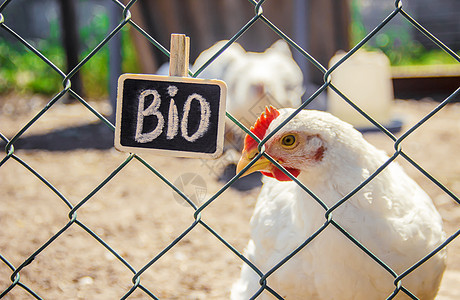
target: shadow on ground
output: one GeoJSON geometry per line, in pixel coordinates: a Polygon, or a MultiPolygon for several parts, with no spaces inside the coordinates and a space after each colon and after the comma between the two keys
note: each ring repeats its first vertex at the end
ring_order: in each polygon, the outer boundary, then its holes
{"type": "MultiPolygon", "coordinates": [[[[230,187],[242,191],[246,191],[262,186],[261,178],[262,180],[262,173],[256,172],[248,175],[244,177],[237,179],[230,187]]],[[[236,174],[236,164],[230,164],[225,167],[222,173],[219,177],[219,181],[223,182],[227,182],[231,180],[236,174]]]]}
{"type": "MultiPolygon", "coordinates": [[[[45,134],[33,135],[24,135],[14,142],[15,149],[32,150],[65,151],[80,149],[109,149],[113,147],[114,132],[108,126],[103,123],[94,123],[74,127],[70,127],[57,130],[45,134]]],[[[0,145],[5,148],[5,142],[1,140],[0,145]]]]}
{"type": "MultiPolygon", "coordinates": [[[[25,135],[19,138],[13,145],[16,150],[35,150],[58,151],[68,151],[82,149],[93,149],[106,150],[114,147],[114,131],[103,123],[99,122],[97,123],[87,124],[79,126],[65,128],[53,131],[45,134],[31,135],[25,135]]],[[[261,173],[254,173],[237,180],[230,187],[242,191],[250,190],[261,186],[261,173]]],[[[223,171],[218,180],[222,182],[227,182],[235,176],[236,165],[230,163],[223,171]]],[[[0,139],[0,148],[5,148],[6,142],[0,139]]]]}

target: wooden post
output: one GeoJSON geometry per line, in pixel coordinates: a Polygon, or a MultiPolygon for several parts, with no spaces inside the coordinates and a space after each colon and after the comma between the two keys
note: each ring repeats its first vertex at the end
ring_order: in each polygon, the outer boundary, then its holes
{"type": "Polygon", "coordinates": [[[183,34],[171,34],[170,58],[169,75],[172,76],[187,77],[188,73],[189,64],[190,42],[190,38],[183,34]]]}
{"type": "MultiPolygon", "coordinates": [[[[309,30],[308,37],[309,41],[308,46],[309,53],[319,61],[323,66],[327,68],[329,61],[338,50],[348,51],[349,47],[350,1],[338,0],[309,0],[308,25],[309,30]]],[[[311,71],[309,75],[312,82],[321,86],[324,82],[322,73],[312,66],[311,71]]]]}
{"type": "MultiPolygon", "coordinates": [[[[118,78],[122,72],[122,68],[121,37],[121,32],[112,37],[111,41],[108,45],[109,49],[109,82],[108,86],[109,90],[109,101],[112,107],[112,114],[109,118],[111,122],[115,122],[115,116],[117,97],[117,88],[118,78]]],[[[110,28],[115,28],[118,24],[120,16],[120,12],[119,8],[114,5],[112,5],[109,10],[109,20],[110,28]]]]}
{"type": "MultiPolygon", "coordinates": [[[[63,42],[66,54],[67,70],[68,73],[72,71],[79,62],[79,57],[80,45],[77,22],[77,17],[75,3],[73,0],[60,0],[61,17],[62,27],[63,28],[62,35],[63,42]]],[[[72,84],[72,88],[75,92],[81,96],[84,96],[83,83],[80,75],[80,71],[77,71],[71,79],[72,84]]],[[[71,102],[70,98],[64,102],[71,102]]]]}

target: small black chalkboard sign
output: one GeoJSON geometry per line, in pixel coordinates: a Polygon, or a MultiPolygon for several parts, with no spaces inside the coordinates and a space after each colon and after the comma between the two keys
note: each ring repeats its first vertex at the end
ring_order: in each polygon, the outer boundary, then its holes
{"type": "Polygon", "coordinates": [[[187,157],[216,158],[222,154],[223,148],[225,116],[226,85],[223,81],[199,79],[194,78],[136,74],[124,74],[119,77],[118,86],[115,139],[115,148],[121,151],[135,153],[148,151],[164,155],[187,157]]]}

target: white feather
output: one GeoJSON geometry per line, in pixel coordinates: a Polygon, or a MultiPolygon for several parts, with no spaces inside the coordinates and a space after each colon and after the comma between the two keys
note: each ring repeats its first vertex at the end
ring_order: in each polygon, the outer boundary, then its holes
{"type": "MultiPolygon", "coordinates": [[[[239,43],[234,43],[228,48],[201,73],[197,77],[212,79],[221,79],[228,85],[227,110],[244,125],[249,126],[253,124],[264,107],[268,105],[279,107],[298,107],[301,103],[301,97],[303,93],[303,75],[299,67],[293,59],[288,44],[280,39],[263,52],[247,52],[239,43]]],[[[192,71],[196,72],[201,67],[229,41],[223,40],[202,52],[193,65],[192,71]]]]}
{"type": "MultiPolygon", "coordinates": [[[[428,195],[410,178],[396,162],[392,162],[378,176],[332,213],[333,220],[337,223],[399,275],[446,240],[441,218],[428,195]]],[[[393,277],[331,224],[309,244],[266,279],[268,285],[287,299],[385,299],[394,291],[393,277]]],[[[388,160],[388,156],[363,139],[361,134],[347,124],[327,113],[304,110],[266,143],[267,153],[273,148],[277,138],[287,132],[293,131],[319,135],[326,147],[322,161],[315,164],[304,162],[297,166],[301,171],[298,179],[330,208],[365,180],[378,168],[388,160]]],[[[251,238],[244,253],[263,273],[267,272],[300,245],[326,222],[325,211],[312,197],[294,182],[281,182],[266,176],[251,221],[251,238]]],[[[445,268],[446,254],[444,249],[402,280],[402,284],[420,299],[434,299],[445,268]]],[[[240,278],[232,287],[232,300],[248,299],[260,288],[259,277],[248,265],[243,265],[240,278]]],[[[293,110],[283,109],[280,116],[272,122],[267,133],[275,129],[293,110]]],[[[273,299],[269,292],[256,299],[273,299]]],[[[395,299],[409,299],[404,293],[400,292],[395,299]]]]}

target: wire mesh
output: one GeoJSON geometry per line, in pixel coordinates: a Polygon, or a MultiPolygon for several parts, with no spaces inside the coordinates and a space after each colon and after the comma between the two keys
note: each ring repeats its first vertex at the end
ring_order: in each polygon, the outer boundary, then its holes
{"type": "Polygon", "coordinates": [[[437,46],[460,63],[460,57],[453,51],[434,36],[403,9],[403,1],[396,0],[394,10],[345,55],[342,59],[329,69],[322,65],[304,49],[269,20],[263,13],[264,0],[257,1],[249,0],[254,7],[254,15],[239,31],[234,34],[222,48],[194,73],[189,73],[194,77],[198,76],[201,72],[257,22],[263,23],[324,74],[324,84],[315,91],[293,114],[261,141],[256,137],[231,114],[227,113],[227,117],[245,132],[253,136],[259,143],[259,154],[242,172],[231,179],[218,191],[202,204],[198,206],[172,182],[139,155],[131,154],[85,197],[75,205],[49,181],[17,154],[15,150],[15,143],[59,101],[66,95],[70,95],[113,131],[115,126],[72,89],[72,77],[90,60],[116,35],[125,27],[131,27],[138,31],[153,45],[169,57],[169,51],[132,20],[130,9],[137,1],[129,1],[126,5],[119,1],[113,1],[119,8],[123,16],[119,23],[74,69],[67,73],[61,70],[35,47],[8,26],[8,14],[3,12],[13,0],[6,0],[0,6],[0,28],[22,44],[36,55],[62,78],[62,89],[26,124],[11,138],[0,133],[0,138],[6,145],[4,155],[0,162],[0,168],[9,161],[13,161],[24,168],[39,180],[63,202],[68,209],[68,222],[18,265],[11,264],[10,258],[0,253],[0,260],[11,272],[10,278],[11,284],[0,293],[0,298],[7,296],[15,289],[21,289],[34,298],[41,299],[40,290],[34,290],[21,280],[21,276],[38,255],[53,244],[61,235],[71,228],[78,226],[114,256],[132,275],[131,287],[120,299],[126,299],[136,291],[142,291],[143,295],[155,299],[160,299],[155,291],[149,290],[141,281],[141,276],[163,256],[194,230],[200,226],[210,233],[240,260],[248,265],[260,278],[260,290],[251,298],[256,298],[265,291],[280,299],[284,298],[267,284],[267,280],[271,275],[316,238],[322,231],[331,226],[336,228],[353,243],[369,256],[394,278],[394,292],[387,297],[391,299],[400,293],[404,293],[414,299],[418,298],[403,286],[403,279],[433,256],[446,247],[460,235],[460,228],[435,249],[399,275],[345,230],[333,217],[333,212],[369,183],[392,162],[399,157],[406,160],[444,192],[453,201],[460,205],[460,199],[439,181],[426,171],[401,149],[401,143],[460,94],[460,87],[415,125],[398,138],[376,121],[331,83],[331,74],[386,26],[396,16],[402,17],[431,40],[437,46]],[[289,173],[276,161],[264,152],[264,145],[271,137],[310,103],[329,87],[352,107],[394,142],[394,154],[363,182],[333,206],[329,207],[305,186],[289,173]],[[265,274],[212,227],[202,219],[202,213],[215,201],[258,159],[263,156],[267,158],[315,199],[324,208],[324,224],[312,235],[306,238],[304,242],[265,274]],[[139,269],[132,266],[128,260],[78,217],[79,210],[100,190],[125,168],[134,162],[138,162],[187,202],[194,210],[192,223],[171,242],[139,269]]]}

